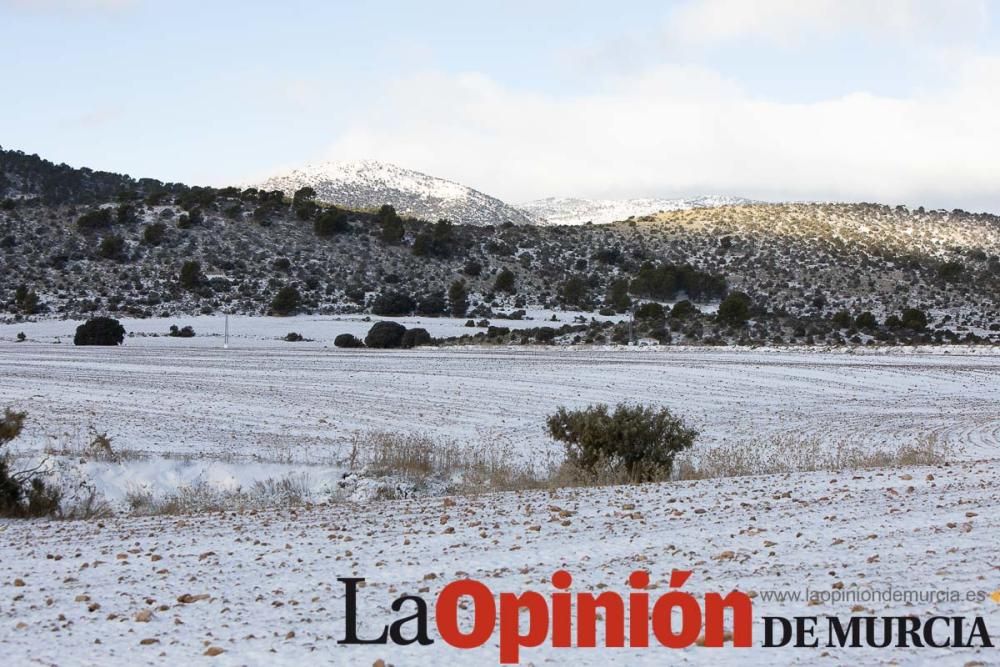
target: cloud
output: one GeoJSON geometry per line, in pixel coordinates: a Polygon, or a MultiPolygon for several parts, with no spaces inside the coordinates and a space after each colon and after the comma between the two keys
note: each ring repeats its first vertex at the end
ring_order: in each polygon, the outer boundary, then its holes
{"type": "Polygon", "coordinates": [[[668,37],[680,43],[695,44],[712,44],[744,39],[754,39],[783,44],[797,43],[812,35],[856,31],[879,37],[890,37],[898,39],[957,37],[984,24],[988,12],[985,0],[808,0],[693,0],[682,5],[671,15],[668,26],[668,37]]]}
{"type": "Polygon", "coordinates": [[[708,68],[685,65],[663,65],[615,80],[594,94],[557,96],[511,89],[479,74],[451,75],[431,72],[399,81],[369,105],[359,107],[355,122],[336,139],[329,152],[331,158],[376,158],[451,178],[515,202],[545,196],[640,196],[718,193],[773,199],[836,199],[1000,209],[996,185],[1000,180],[1000,116],[994,112],[1000,102],[1000,59],[978,57],[958,61],[955,79],[947,90],[900,99],[858,93],[801,105],[763,100],[708,68]]]}

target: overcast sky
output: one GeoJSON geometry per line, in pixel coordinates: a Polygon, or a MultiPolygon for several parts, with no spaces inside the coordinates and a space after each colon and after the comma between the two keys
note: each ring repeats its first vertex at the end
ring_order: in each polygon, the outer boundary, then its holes
{"type": "Polygon", "coordinates": [[[0,145],[71,164],[198,184],[241,183],[286,168],[324,159],[380,159],[461,182],[514,203],[544,196],[624,197],[729,194],[765,199],[857,200],[1000,212],[1000,5],[983,0],[860,0],[520,1],[308,1],[0,0],[0,55],[4,64],[0,105],[0,145]]]}

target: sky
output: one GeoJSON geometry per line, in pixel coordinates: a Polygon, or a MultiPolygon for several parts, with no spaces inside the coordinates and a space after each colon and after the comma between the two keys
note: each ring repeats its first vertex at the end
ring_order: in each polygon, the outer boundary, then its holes
{"type": "Polygon", "coordinates": [[[1000,0],[705,0],[592,2],[579,0],[393,1],[0,0],[0,57],[5,65],[0,100],[0,145],[68,164],[194,184],[247,184],[279,171],[322,160],[375,159],[449,178],[514,203],[548,196],[606,198],[724,194],[768,200],[844,200],[1000,212],[1000,0]]]}

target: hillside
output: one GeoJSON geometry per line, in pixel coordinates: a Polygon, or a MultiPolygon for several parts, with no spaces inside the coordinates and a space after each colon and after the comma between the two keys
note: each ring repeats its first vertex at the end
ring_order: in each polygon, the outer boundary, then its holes
{"type": "MultiPolygon", "coordinates": [[[[62,174],[54,191],[45,178],[25,178],[23,160],[3,163],[6,182],[20,184],[20,193],[7,188],[0,210],[0,269],[5,277],[0,302],[10,321],[28,317],[77,317],[99,312],[137,317],[222,312],[265,315],[281,287],[293,286],[300,297],[290,312],[405,314],[466,314],[446,297],[454,281],[464,281],[469,317],[497,319],[510,311],[534,307],[597,311],[623,319],[630,305],[651,301],[669,304],[688,298],[702,311],[666,319],[647,308],[638,333],[665,343],[870,343],[996,340],[1000,333],[1000,218],[989,215],[860,204],[755,204],[672,211],[608,225],[553,226],[432,224],[391,211],[371,212],[331,207],[308,198],[293,202],[278,192],[188,187],[118,176],[96,189],[92,173],[29,163],[36,172],[62,174]],[[712,314],[722,296],[734,292],[746,293],[746,314],[726,323],[712,314]],[[928,321],[906,320],[905,308],[919,309],[928,321]],[[873,316],[864,327],[854,319],[868,311],[873,316]],[[198,262],[182,276],[185,262],[198,262]]],[[[582,328],[577,334],[582,342],[626,342],[627,328],[582,328]]],[[[493,342],[507,342],[501,331],[493,342]]]]}
{"type": "Polygon", "coordinates": [[[315,164],[274,176],[255,186],[264,190],[280,190],[290,197],[300,188],[313,187],[320,202],[360,209],[373,209],[389,203],[402,215],[433,221],[444,218],[456,223],[473,225],[528,224],[535,222],[519,210],[493,197],[454,182],[377,161],[343,161],[315,164]]]}
{"type": "Polygon", "coordinates": [[[602,224],[669,211],[749,204],[754,202],[745,198],[728,196],[700,196],[702,197],[665,199],[661,198],[642,198],[615,200],[601,200],[577,198],[546,198],[520,204],[519,208],[529,214],[541,224],[562,224],[567,225],[593,223],[602,224]]]}

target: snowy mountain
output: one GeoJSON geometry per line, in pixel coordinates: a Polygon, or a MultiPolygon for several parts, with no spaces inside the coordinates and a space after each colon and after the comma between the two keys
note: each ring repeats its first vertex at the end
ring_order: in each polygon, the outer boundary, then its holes
{"type": "Polygon", "coordinates": [[[523,212],[491,196],[454,182],[382,162],[365,160],[361,161],[331,161],[310,165],[274,176],[254,186],[263,189],[284,191],[288,196],[305,185],[314,188],[320,201],[352,208],[375,208],[384,204],[391,204],[402,215],[433,221],[444,218],[456,223],[479,225],[497,225],[507,222],[518,224],[530,224],[535,222],[523,212]]]}
{"type": "Polygon", "coordinates": [[[702,196],[691,198],[664,199],[660,198],[642,198],[622,200],[597,200],[577,198],[546,198],[521,204],[519,208],[542,224],[583,224],[590,222],[597,224],[624,220],[632,216],[642,216],[664,211],[671,211],[695,208],[703,208],[754,203],[753,200],[729,196],[702,196]]]}

